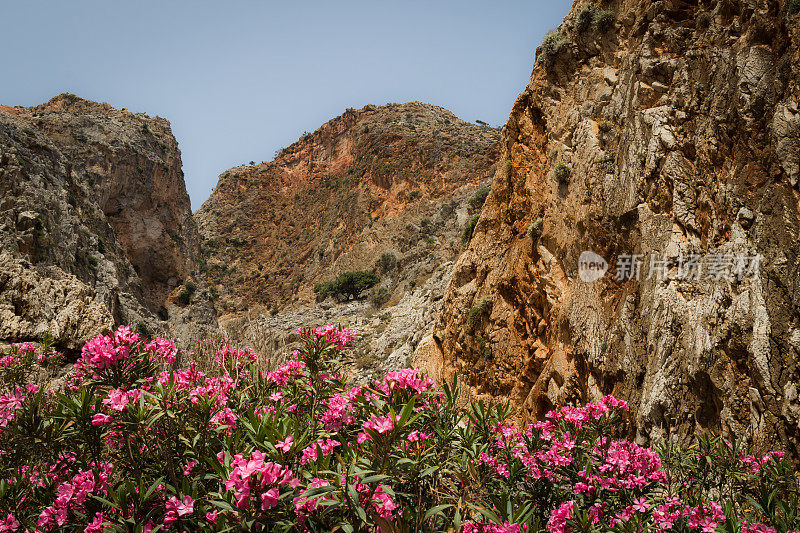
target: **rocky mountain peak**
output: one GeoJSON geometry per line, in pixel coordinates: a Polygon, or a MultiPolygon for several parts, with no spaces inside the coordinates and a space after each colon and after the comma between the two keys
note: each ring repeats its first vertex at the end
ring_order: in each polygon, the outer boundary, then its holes
{"type": "MultiPolygon", "coordinates": [[[[387,244],[367,243],[365,236],[388,224],[399,224],[396,219],[406,214],[407,223],[417,223],[435,207],[463,186],[473,190],[490,177],[500,133],[493,128],[467,123],[441,107],[416,102],[348,110],[279,152],[272,162],[235,167],[221,174],[218,186],[196,215],[207,249],[210,276],[231,311],[256,302],[275,307],[285,300],[314,298],[310,288],[324,277],[343,269],[368,269],[398,236],[385,233],[375,237],[387,244]]],[[[400,252],[396,243],[390,248],[400,252]]]]}
{"type": "Polygon", "coordinates": [[[9,304],[3,308],[5,328],[1,339],[30,339],[47,331],[56,332],[56,341],[71,348],[86,340],[84,333],[95,334],[123,322],[151,333],[168,332],[184,340],[215,327],[210,304],[199,299],[191,305],[181,305],[176,299],[181,287],[198,270],[199,242],[182,173],[180,152],[167,120],[129,112],[64,93],[37,107],[1,108],[0,172],[3,177],[3,199],[0,216],[5,229],[1,245],[18,267],[7,271],[0,300],[9,304]],[[64,283],[92,299],[103,312],[65,314],[61,304],[64,283]],[[40,289],[24,295],[25,304],[16,303],[25,284],[34,279],[41,280],[40,289]],[[69,324],[83,321],[78,336],[69,324]]]}

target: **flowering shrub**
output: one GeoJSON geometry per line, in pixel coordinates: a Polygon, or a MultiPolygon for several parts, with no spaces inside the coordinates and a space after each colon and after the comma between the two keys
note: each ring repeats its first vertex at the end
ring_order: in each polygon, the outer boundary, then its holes
{"type": "Polygon", "coordinates": [[[43,339],[41,346],[30,342],[17,343],[11,344],[9,352],[0,354],[0,382],[9,383],[19,383],[23,381],[33,372],[40,369],[56,367],[62,362],[63,358],[62,354],[51,347],[51,339],[43,339]]]}
{"type": "Polygon", "coordinates": [[[522,429],[510,423],[508,407],[478,403],[461,410],[455,383],[438,385],[412,368],[393,372],[367,386],[349,385],[341,368],[356,340],[351,330],[329,326],[296,331],[301,346],[283,366],[269,372],[258,367],[253,351],[222,345],[215,357],[216,367],[202,371],[193,363],[174,369],[178,350],[170,340],[143,340],[127,326],[86,343],[67,383],[57,390],[8,383],[0,401],[0,531],[344,531],[439,531],[490,532],[667,531],[785,532],[799,529],[797,482],[789,461],[778,452],[755,458],[746,454],[739,443],[706,436],[685,447],[670,442],[655,451],[622,438],[628,423],[628,404],[611,396],[581,407],[565,407],[522,429]]]}

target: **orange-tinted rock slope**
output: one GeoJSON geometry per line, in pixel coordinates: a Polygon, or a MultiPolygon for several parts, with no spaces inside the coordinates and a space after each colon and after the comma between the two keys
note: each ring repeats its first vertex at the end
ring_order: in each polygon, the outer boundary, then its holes
{"type": "Polygon", "coordinates": [[[639,441],[706,430],[741,436],[770,449],[781,444],[797,451],[800,417],[798,397],[800,334],[800,254],[798,196],[800,169],[800,53],[800,14],[791,14],[787,2],[744,0],[628,0],[596,3],[577,0],[557,33],[544,41],[527,88],[517,98],[504,131],[500,164],[469,248],[459,259],[433,335],[417,348],[417,363],[436,372],[462,376],[475,395],[510,399],[527,419],[538,417],[554,405],[590,401],[610,392],[631,402],[639,441]],[[589,249],[608,260],[610,271],[598,281],[582,281],[578,271],[579,255],[589,249]],[[727,258],[763,256],[759,272],[708,279],[727,258]],[[623,264],[629,254],[641,254],[641,277],[631,280],[623,264]],[[700,255],[700,277],[690,278],[679,266],[693,255],[700,255]]]}
{"type": "Polygon", "coordinates": [[[220,293],[219,311],[228,314],[283,307],[293,302],[313,302],[313,286],[346,270],[371,270],[382,253],[392,253],[399,261],[401,269],[413,264],[452,260],[461,247],[458,235],[442,233],[444,226],[458,227],[454,194],[467,195],[492,176],[500,132],[492,128],[464,122],[441,107],[416,102],[348,110],[280,152],[273,162],[236,167],[222,173],[216,189],[195,216],[204,241],[209,281],[220,293]]]}

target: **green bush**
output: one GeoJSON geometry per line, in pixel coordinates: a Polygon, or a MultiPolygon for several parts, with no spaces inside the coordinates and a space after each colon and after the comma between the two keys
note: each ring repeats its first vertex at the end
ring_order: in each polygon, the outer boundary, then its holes
{"type": "Polygon", "coordinates": [[[597,30],[603,32],[609,30],[613,25],[615,18],[614,13],[609,10],[600,8],[593,4],[586,4],[579,12],[576,18],[575,28],[579,33],[583,33],[591,29],[597,30]]]}
{"type": "Polygon", "coordinates": [[[598,8],[593,4],[586,4],[581,9],[576,17],[575,28],[578,32],[582,33],[588,30],[593,25],[594,15],[598,8]]]}
{"type": "Polygon", "coordinates": [[[571,172],[571,167],[566,163],[562,161],[555,166],[553,170],[553,176],[556,181],[560,184],[568,183],[570,178],[571,172]]]}
{"type": "Polygon", "coordinates": [[[470,325],[474,325],[485,315],[490,313],[493,307],[493,303],[492,299],[488,297],[485,297],[480,299],[474,307],[470,309],[468,316],[468,321],[470,325]]]}
{"type": "Polygon", "coordinates": [[[479,219],[479,215],[474,215],[469,221],[465,227],[462,234],[462,243],[466,244],[470,242],[475,228],[479,219]]]}
{"type": "Polygon", "coordinates": [[[478,209],[482,207],[491,189],[490,187],[482,187],[476,191],[468,201],[469,204],[472,209],[478,209]]]}
{"type": "Polygon", "coordinates": [[[314,288],[318,301],[322,301],[329,296],[340,297],[347,299],[358,298],[362,292],[374,286],[380,281],[380,277],[376,274],[371,272],[357,271],[341,273],[335,280],[324,282],[316,285],[314,288]]]}
{"type": "Polygon", "coordinates": [[[486,339],[479,335],[476,338],[481,355],[487,359],[492,360],[492,351],[491,347],[487,343],[486,339]]]}
{"type": "Polygon", "coordinates": [[[195,293],[196,289],[195,283],[188,279],[179,293],[178,298],[178,302],[184,305],[188,305],[191,299],[191,296],[195,293]]]}
{"type": "Polygon", "coordinates": [[[543,225],[543,221],[542,217],[539,217],[533,221],[529,226],[527,232],[528,236],[534,240],[538,240],[542,233],[543,225]]]}
{"type": "Polygon", "coordinates": [[[178,298],[177,298],[180,303],[184,305],[188,305],[191,299],[191,294],[184,286],[179,293],[178,298]]]}
{"type": "Polygon", "coordinates": [[[380,257],[376,263],[375,269],[382,274],[385,274],[393,270],[397,267],[397,259],[395,255],[389,252],[384,252],[380,257]]]}
{"type": "Polygon", "coordinates": [[[556,31],[550,31],[544,38],[540,48],[540,52],[536,61],[549,69],[555,62],[558,55],[566,46],[566,41],[562,35],[556,31]]]}
{"type": "Polygon", "coordinates": [[[177,244],[183,244],[184,240],[182,236],[177,232],[176,231],[171,229],[167,229],[166,232],[171,239],[177,244]]]}
{"type": "Polygon", "coordinates": [[[594,25],[599,31],[604,32],[608,31],[613,27],[615,20],[615,16],[613,12],[609,10],[603,9],[598,9],[595,13],[594,22],[593,20],[594,25]]]}
{"type": "Polygon", "coordinates": [[[608,150],[604,152],[603,156],[600,161],[606,173],[613,173],[615,169],[616,151],[612,150],[608,150]]]}
{"type": "Polygon", "coordinates": [[[415,200],[420,196],[420,192],[416,190],[408,193],[407,198],[409,202],[411,202],[415,200]]]}
{"type": "Polygon", "coordinates": [[[389,301],[391,297],[391,291],[384,287],[380,287],[371,294],[370,299],[371,302],[374,307],[379,308],[381,307],[389,301]]]}

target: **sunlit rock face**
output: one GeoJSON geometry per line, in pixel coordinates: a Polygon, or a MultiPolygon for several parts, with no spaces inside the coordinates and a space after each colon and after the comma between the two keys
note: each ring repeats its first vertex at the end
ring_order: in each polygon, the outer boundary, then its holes
{"type": "Polygon", "coordinates": [[[65,94],[33,108],[0,107],[0,172],[2,176],[2,247],[15,267],[4,271],[9,280],[0,290],[8,305],[2,340],[34,339],[46,331],[56,334],[57,342],[72,349],[91,336],[122,322],[150,333],[170,333],[188,342],[190,338],[216,329],[213,310],[208,302],[198,297],[185,306],[175,301],[176,292],[198,267],[199,241],[184,183],[179,149],[166,120],[128,112],[65,94]],[[13,291],[36,279],[36,290],[25,291],[25,305],[18,305],[13,291]],[[66,304],[70,293],[95,302],[91,305],[66,304]],[[84,325],[66,327],[63,323],[84,325]]]}
{"type": "Polygon", "coordinates": [[[484,197],[478,191],[488,191],[498,155],[500,132],[494,128],[461,120],[443,107],[413,102],[351,109],[279,152],[273,161],[236,167],[223,172],[215,190],[196,215],[207,261],[206,280],[219,295],[216,305],[227,333],[255,345],[262,354],[285,344],[287,333],[297,327],[328,322],[347,324],[360,333],[358,371],[362,376],[407,365],[412,352],[433,322],[456,259],[464,248],[462,237],[465,227],[480,210],[484,197]],[[349,271],[370,271],[375,268],[381,277],[379,285],[364,293],[362,300],[315,302],[314,286],[349,271]],[[393,259],[387,266],[377,264],[384,254],[393,259]],[[384,298],[376,302],[373,295],[381,290],[384,298]]]}
{"type": "Polygon", "coordinates": [[[589,2],[578,1],[559,28],[560,45],[541,50],[529,84],[517,98],[504,131],[500,164],[469,248],[458,261],[432,336],[418,350],[416,362],[440,375],[458,374],[476,395],[512,400],[526,419],[538,418],[553,406],[595,400],[608,392],[629,400],[634,410],[638,440],[645,442],[670,432],[683,435],[708,429],[745,437],[765,449],[780,444],[796,451],[799,432],[798,374],[800,278],[798,267],[798,163],[800,159],[800,116],[798,102],[800,18],[788,14],[784,2],[733,1],[687,2],[602,2],[615,22],[602,27],[578,23],[589,2]],[[593,282],[580,275],[579,258],[589,250],[608,261],[608,273],[593,282]],[[633,253],[641,260],[638,276],[631,269],[633,253]],[[694,274],[686,269],[690,258],[700,257],[694,274]],[[749,268],[760,255],[758,273],[749,268]]]}

